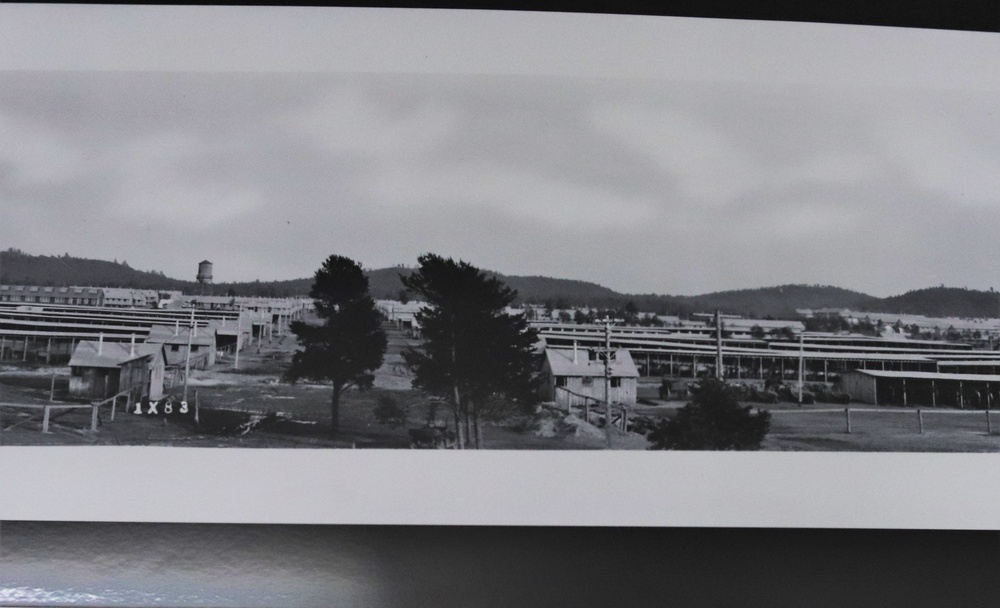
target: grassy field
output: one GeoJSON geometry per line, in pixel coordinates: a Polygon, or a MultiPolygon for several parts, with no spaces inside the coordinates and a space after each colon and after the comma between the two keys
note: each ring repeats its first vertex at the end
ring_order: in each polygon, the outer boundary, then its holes
{"type": "Polygon", "coordinates": [[[771,430],[762,447],[769,450],[877,451],[928,452],[1000,452],[1000,411],[991,412],[992,434],[988,432],[986,415],[983,411],[972,412],[950,409],[923,409],[923,434],[916,409],[905,411],[859,411],[855,409],[875,409],[858,403],[851,411],[851,433],[847,433],[846,415],[843,411],[814,413],[809,409],[826,409],[823,405],[808,409],[773,413],[771,421],[771,430]]]}

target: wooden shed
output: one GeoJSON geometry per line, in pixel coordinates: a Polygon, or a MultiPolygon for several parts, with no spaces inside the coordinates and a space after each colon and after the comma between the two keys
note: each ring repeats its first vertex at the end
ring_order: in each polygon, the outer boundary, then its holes
{"type": "Polygon", "coordinates": [[[182,325],[179,322],[172,326],[166,325],[153,325],[145,342],[150,343],[162,344],[165,348],[167,366],[184,366],[187,358],[189,340],[191,345],[191,367],[195,369],[203,369],[216,363],[216,338],[214,328],[195,327],[193,333],[186,324],[182,325]]]}
{"type": "Polygon", "coordinates": [[[161,346],[153,345],[121,343],[87,340],[78,343],[69,363],[71,374],[68,392],[74,397],[93,400],[102,400],[127,390],[132,392],[133,398],[137,399],[147,395],[163,395],[164,361],[161,346]]]}
{"type": "MultiPolygon", "coordinates": [[[[560,406],[576,405],[573,397],[605,400],[604,387],[605,364],[594,349],[580,348],[563,349],[559,348],[546,348],[543,364],[543,374],[542,399],[556,402],[560,406]]],[[[639,373],[628,350],[621,349],[612,352],[611,371],[609,394],[611,402],[631,406],[636,402],[639,373]]]]}

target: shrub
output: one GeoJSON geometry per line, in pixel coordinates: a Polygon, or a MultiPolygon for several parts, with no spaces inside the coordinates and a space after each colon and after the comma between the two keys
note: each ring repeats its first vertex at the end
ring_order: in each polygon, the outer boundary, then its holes
{"type": "Polygon", "coordinates": [[[660,420],[646,436],[652,444],[651,449],[707,450],[751,450],[759,448],[770,427],[770,413],[761,411],[753,413],[751,407],[739,405],[738,390],[717,379],[705,379],[700,382],[691,401],[679,410],[676,418],[660,420]]]}
{"type": "Polygon", "coordinates": [[[406,423],[407,419],[407,409],[398,405],[395,399],[390,395],[379,395],[378,402],[373,411],[376,420],[381,424],[392,426],[398,426],[406,423]]]}

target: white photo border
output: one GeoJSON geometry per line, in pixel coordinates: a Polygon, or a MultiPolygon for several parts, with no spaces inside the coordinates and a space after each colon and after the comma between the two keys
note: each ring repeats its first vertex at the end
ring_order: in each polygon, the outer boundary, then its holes
{"type": "MultiPolygon", "coordinates": [[[[998,454],[816,453],[445,452],[365,450],[297,450],[121,447],[0,447],[0,520],[357,524],[1000,529],[998,454]]],[[[1000,48],[995,34],[848,26],[627,16],[471,11],[249,7],[178,7],[55,5],[3,5],[0,11],[0,70],[55,70],[388,72],[418,74],[504,74],[690,80],[706,78],[856,86],[906,86],[1000,91],[1000,48]]]]}

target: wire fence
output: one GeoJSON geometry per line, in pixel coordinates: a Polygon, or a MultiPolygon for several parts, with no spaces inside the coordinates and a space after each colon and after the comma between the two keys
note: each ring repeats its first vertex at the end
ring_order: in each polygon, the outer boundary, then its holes
{"type": "Polygon", "coordinates": [[[1000,410],[991,410],[900,408],[846,408],[833,408],[769,410],[772,415],[772,429],[781,431],[783,426],[791,426],[790,420],[801,417],[810,417],[810,428],[818,432],[842,432],[848,434],[858,431],[877,431],[891,433],[912,433],[923,434],[930,431],[954,431],[984,432],[989,435],[993,435],[994,417],[1000,415],[1000,410]]]}

